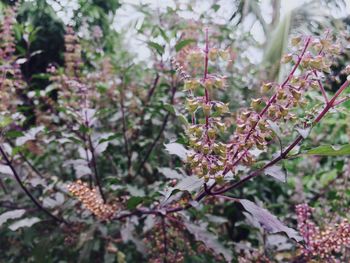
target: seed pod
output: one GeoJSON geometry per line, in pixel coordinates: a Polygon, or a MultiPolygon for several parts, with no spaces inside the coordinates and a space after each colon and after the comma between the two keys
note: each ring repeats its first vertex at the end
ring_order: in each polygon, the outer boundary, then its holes
{"type": "Polygon", "coordinates": [[[298,101],[299,100],[300,100],[302,94],[300,93],[302,92],[297,91],[297,90],[292,88],[291,90],[290,88],[290,91],[294,99],[298,101]]]}
{"type": "Polygon", "coordinates": [[[187,57],[187,59],[190,63],[194,64],[199,63],[201,63],[204,58],[204,53],[199,50],[192,50],[187,57]]]}
{"type": "Polygon", "coordinates": [[[264,83],[261,88],[261,92],[264,93],[266,93],[270,91],[272,87],[272,83],[270,82],[268,83],[264,83]]]}
{"type": "Polygon", "coordinates": [[[207,144],[202,147],[202,151],[204,154],[208,154],[210,152],[210,148],[208,144],[207,144]]]}
{"type": "Polygon", "coordinates": [[[211,48],[209,51],[208,56],[210,61],[215,62],[218,56],[218,50],[215,48],[211,48]]]}
{"type": "Polygon", "coordinates": [[[230,55],[228,51],[226,50],[220,50],[219,52],[219,56],[222,57],[220,58],[226,61],[229,59],[230,55]]]}
{"type": "Polygon", "coordinates": [[[268,130],[268,128],[267,124],[265,120],[263,120],[259,122],[258,125],[259,128],[261,132],[264,132],[268,130]]]}
{"type": "Polygon", "coordinates": [[[311,59],[309,64],[310,64],[311,67],[315,69],[321,70],[323,67],[323,58],[321,56],[317,56],[315,59],[311,59]]]}
{"type": "Polygon", "coordinates": [[[219,130],[219,131],[223,133],[224,131],[225,133],[226,128],[225,124],[220,122],[218,122],[217,121],[216,126],[219,130]]]}
{"type": "Polygon", "coordinates": [[[240,118],[244,121],[246,121],[251,114],[251,112],[247,111],[243,112],[242,111],[240,118]]]}
{"type": "Polygon", "coordinates": [[[215,139],[216,133],[215,129],[211,128],[209,128],[207,132],[208,136],[211,140],[215,139]]]}
{"type": "Polygon", "coordinates": [[[219,115],[220,113],[220,115],[228,112],[229,112],[228,104],[221,103],[217,103],[216,105],[216,109],[219,115]]]}
{"type": "Polygon", "coordinates": [[[252,127],[256,125],[258,121],[258,116],[256,115],[251,116],[249,119],[249,123],[251,127],[252,125],[252,127]]]}
{"type": "Polygon", "coordinates": [[[224,86],[224,80],[221,78],[216,78],[214,84],[215,87],[218,88],[223,88],[224,86]]]}
{"type": "Polygon", "coordinates": [[[262,101],[262,99],[260,98],[256,98],[258,99],[253,99],[251,103],[251,107],[255,110],[258,110],[260,105],[261,105],[262,101]]]}
{"type": "Polygon", "coordinates": [[[280,112],[282,116],[282,117],[286,117],[288,114],[288,108],[284,107],[285,106],[280,106],[280,112]]]}
{"type": "Polygon", "coordinates": [[[193,113],[198,109],[199,105],[198,101],[195,99],[187,99],[187,108],[190,113],[193,113]]]}
{"type": "Polygon", "coordinates": [[[295,36],[297,37],[293,37],[291,40],[291,44],[294,46],[298,45],[301,41],[303,39],[299,36],[295,36]]]}
{"type": "Polygon", "coordinates": [[[243,133],[246,127],[246,124],[240,124],[238,125],[237,126],[236,131],[239,133],[243,133]]]}
{"type": "Polygon", "coordinates": [[[293,54],[290,53],[288,54],[283,55],[282,60],[281,58],[281,62],[285,64],[291,61],[293,57],[293,54]]]}
{"type": "Polygon", "coordinates": [[[287,96],[285,90],[281,88],[279,88],[277,92],[277,100],[282,100],[286,99],[287,96]]]}
{"type": "Polygon", "coordinates": [[[203,104],[202,106],[203,112],[205,116],[210,116],[211,109],[211,105],[209,104],[203,104]]]}
{"type": "Polygon", "coordinates": [[[224,183],[224,179],[223,175],[219,175],[215,177],[215,182],[218,184],[223,184],[224,183]]]}
{"type": "Polygon", "coordinates": [[[274,118],[276,115],[277,110],[276,106],[273,105],[269,107],[268,111],[268,115],[270,118],[274,118]]]}
{"type": "Polygon", "coordinates": [[[205,89],[209,90],[213,88],[214,84],[214,81],[211,79],[206,79],[204,83],[204,85],[205,89]]]}
{"type": "Polygon", "coordinates": [[[310,57],[304,57],[301,62],[300,64],[303,68],[307,68],[309,65],[310,61],[310,57]]]}

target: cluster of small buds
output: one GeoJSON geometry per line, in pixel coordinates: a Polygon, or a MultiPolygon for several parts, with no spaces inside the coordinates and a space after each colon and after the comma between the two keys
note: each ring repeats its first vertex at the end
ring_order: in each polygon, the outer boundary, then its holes
{"type": "Polygon", "coordinates": [[[10,60],[15,50],[15,46],[13,32],[13,26],[16,20],[16,16],[15,9],[10,7],[6,7],[4,11],[4,20],[2,21],[0,33],[0,56],[2,60],[10,60]]]}
{"type": "MultiPolygon", "coordinates": [[[[87,109],[91,107],[90,103],[95,96],[98,97],[93,91],[89,82],[82,74],[82,67],[81,48],[78,37],[74,34],[73,28],[68,27],[66,31],[65,40],[65,47],[66,49],[64,54],[65,62],[65,70],[63,74],[52,65],[46,70],[51,74],[50,80],[58,86],[59,92],[59,103],[72,112],[81,115],[79,119],[84,118],[82,109],[87,109]]],[[[84,121],[80,123],[84,125],[84,121]]]]}
{"type": "MultiPolygon", "coordinates": [[[[303,108],[308,104],[304,94],[309,88],[316,88],[320,90],[324,93],[324,89],[320,81],[324,73],[328,73],[335,56],[339,54],[340,48],[339,44],[332,44],[331,39],[328,35],[322,39],[311,39],[311,37],[303,37],[299,36],[292,39],[293,52],[288,54],[283,57],[282,62],[293,64],[293,68],[285,81],[281,84],[270,82],[263,83],[261,87],[262,97],[254,99],[250,102],[250,107],[240,112],[237,117],[236,130],[231,139],[229,146],[227,165],[228,170],[234,171],[239,162],[241,162],[246,165],[251,165],[255,160],[249,150],[254,148],[265,151],[268,144],[275,134],[271,126],[271,122],[275,123],[279,121],[295,123],[299,118],[296,114],[292,112],[292,108],[303,108]],[[301,71],[296,73],[298,67],[301,67],[301,71]],[[270,96],[266,95],[273,94],[270,96]]],[[[302,123],[303,127],[305,128],[306,123],[302,123]]],[[[312,124],[311,120],[308,125],[312,124]]]]}
{"type": "Polygon", "coordinates": [[[118,206],[114,204],[113,205],[109,204],[105,204],[102,199],[96,188],[90,189],[87,184],[82,182],[80,179],[75,182],[67,185],[67,189],[84,205],[84,207],[101,220],[107,220],[112,218],[118,210],[118,206]]]}
{"type": "Polygon", "coordinates": [[[265,256],[263,252],[257,250],[253,251],[246,250],[245,252],[244,250],[244,255],[242,255],[238,257],[238,263],[268,263],[272,262],[269,258],[265,256]]]}
{"type": "Polygon", "coordinates": [[[83,232],[84,228],[84,223],[80,222],[71,222],[71,224],[69,225],[64,225],[62,228],[63,231],[65,235],[64,241],[65,245],[70,245],[68,246],[74,245],[78,242],[80,233],[83,232]]]}
{"type": "Polygon", "coordinates": [[[151,257],[148,261],[154,263],[170,262],[177,263],[184,262],[185,255],[193,255],[196,253],[192,248],[191,242],[185,234],[187,229],[181,224],[173,223],[165,219],[165,227],[162,222],[157,222],[154,226],[151,231],[148,232],[143,240],[145,244],[147,244],[151,257]],[[164,233],[166,236],[166,242],[164,242],[164,233]],[[164,232],[164,227],[166,231],[164,232]]]}
{"type": "Polygon", "coordinates": [[[213,47],[209,47],[208,31],[207,29],[205,48],[193,47],[187,53],[187,60],[192,68],[197,70],[191,70],[193,78],[189,76],[180,65],[177,66],[178,72],[184,81],[184,90],[190,93],[187,99],[186,107],[192,118],[192,123],[187,131],[189,138],[189,146],[195,151],[187,156],[187,161],[194,174],[201,178],[202,176],[206,182],[213,177],[219,184],[223,178],[220,173],[225,168],[226,152],[226,146],[223,142],[218,142],[217,138],[219,134],[225,132],[226,126],[222,120],[222,116],[229,112],[228,104],[218,101],[211,100],[210,97],[214,89],[223,89],[226,85],[226,77],[209,73],[208,66],[209,61],[214,62],[220,57],[226,61],[229,55],[227,51],[218,49],[213,47]],[[198,74],[201,67],[203,70],[200,77],[198,74]],[[202,94],[204,90],[204,96],[196,96],[196,94],[202,94]],[[203,118],[197,120],[197,115],[203,118]]]}
{"type": "Polygon", "coordinates": [[[64,38],[65,42],[65,51],[64,55],[65,63],[65,71],[66,75],[78,77],[82,66],[81,49],[81,47],[78,39],[72,27],[67,27],[66,33],[64,38]]]}
{"type": "Polygon", "coordinates": [[[298,222],[298,228],[300,232],[304,239],[306,247],[302,249],[303,256],[306,258],[317,258],[324,261],[329,262],[340,262],[336,255],[341,252],[343,248],[349,248],[350,244],[350,225],[347,219],[343,219],[339,224],[327,225],[322,231],[311,219],[312,213],[312,209],[306,204],[301,204],[296,206],[296,210],[298,222]]]}
{"type": "Polygon", "coordinates": [[[4,19],[1,24],[0,35],[0,62],[1,60],[0,69],[0,112],[13,112],[16,110],[16,106],[19,102],[15,99],[17,96],[18,91],[24,87],[24,85],[20,68],[20,65],[16,63],[16,57],[13,55],[15,50],[15,43],[13,27],[16,20],[16,6],[5,8],[4,13],[4,19]]]}

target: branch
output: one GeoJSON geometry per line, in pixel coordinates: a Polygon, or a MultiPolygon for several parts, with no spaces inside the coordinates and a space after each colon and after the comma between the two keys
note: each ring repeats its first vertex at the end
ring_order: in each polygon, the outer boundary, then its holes
{"type": "MultiPolygon", "coordinates": [[[[222,194],[236,188],[240,186],[246,182],[260,175],[267,168],[277,163],[285,158],[292,149],[301,142],[304,138],[300,135],[277,157],[268,163],[263,167],[253,172],[239,181],[233,184],[216,191],[211,190],[218,184],[214,183],[209,189],[205,184],[205,189],[196,196],[195,201],[199,202],[207,196],[217,196],[221,198],[228,198],[232,201],[231,197],[222,196],[222,194]]],[[[149,210],[140,208],[132,212],[121,215],[115,218],[117,221],[126,217],[137,215],[141,216],[147,214],[164,215],[164,211],[167,214],[173,213],[189,209],[191,206],[189,203],[184,206],[179,206],[170,208],[163,210],[149,210]]],[[[314,121],[314,125],[320,122],[320,121],[328,112],[332,108],[336,106],[335,101],[348,86],[350,82],[350,77],[342,85],[336,93],[328,103],[326,103],[325,107],[317,116],[314,121]]]]}
{"type": "MultiPolygon", "coordinates": [[[[300,142],[304,139],[300,134],[287,148],[277,157],[268,163],[263,167],[255,171],[249,175],[237,182],[216,192],[212,192],[213,195],[221,194],[233,189],[234,189],[240,186],[247,181],[254,178],[258,176],[267,168],[275,164],[286,157],[291,150],[300,142]]],[[[334,107],[335,100],[339,97],[339,96],[349,85],[349,80],[346,80],[333,97],[326,105],[325,107],[318,115],[315,119],[313,125],[314,125],[320,122],[320,121],[326,114],[330,109],[334,107]]]]}
{"type": "Polygon", "coordinates": [[[164,261],[162,262],[167,263],[167,252],[168,254],[167,247],[167,243],[166,228],[165,216],[162,216],[162,224],[163,238],[164,254],[164,261]]]}
{"type": "MultiPolygon", "coordinates": [[[[291,80],[294,75],[295,72],[299,66],[306,51],[310,43],[312,37],[308,37],[306,41],[305,45],[296,63],[286,79],[285,80],[281,85],[280,87],[282,88],[286,86],[289,81],[291,80]]],[[[277,96],[277,91],[269,100],[265,107],[263,108],[259,114],[259,118],[257,122],[255,124],[249,131],[245,138],[245,142],[247,142],[250,137],[257,126],[258,125],[261,118],[267,111],[275,100],[277,96]]],[[[244,154],[242,154],[235,162],[232,166],[233,166],[237,165],[244,156],[244,154]]],[[[226,167],[226,168],[223,173],[223,175],[225,175],[229,172],[230,168],[231,167],[226,167]]],[[[236,158],[239,153],[238,149],[233,156],[232,159],[233,160],[236,158]]]]}
{"type": "MultiPolygon", "coordinates": [[[[152,143],[148,149],[138,168],[136,174],[139,174],[143,168],[143,167],[147,161],[151,154],[154,148],[160,139],[167,125],[170,115],[170,113],[168,113],[165,117],[162,124],[161,128],[157,136],[152,143]]],[[[174,103],[174,99],[177,88],[177,86],[174,82],[174,80],[172,80],[172,85],[170,103],[172,104],[174,103]]]]}
{"type": "Polygon", "coordinates": [[[127,154],[127,162],[128,172],[130,176],[131,160],[131,154],[129,148],[129,144],[127,136],[127,129],[126,118],[124,108],[124,81],[123,83],[120,92],[120,104],[122,116],[122,128],[124,141],[126,156],[127,154]]]}
{"type": "Polygon", "coordinates": [[[18,183],[22,189],[36,206],[50,217],[54,219],[56,221],[62,223],[67,224],[69,223],[62,218],[58,218],[58,217],[54,215],[40,204],[36,199],[30,192],[23,183],[20,178],[20,177],[17,172],[12,163],[9,159],[7,155],[1,146],[0,147],[0,152],[7,165],[9,166],[12,171],[15,178],[18,183]]]}
{"type": "MultiPolygon", "coordinates": [[[[317,78],[317,82],[319,86],[323,96],[327,104],[329,102],[328,99],[326,92],[320,80],[318,79],[317,78]]],[[[314,75],[318,78],[318,75],[316,70],[313,70],[314,75]]]]}
{"type": "Polygon", "coordinates": [[[98,187],[102,198],[104,202],[105,203],[106,203],[106,199],[104,193],[102,189],[102,186],[100,180],[100,175],[99,177],[97,166],[95,154],[95,150],[92,142],[91,137],[92,136],[88,135],[88,142],[90,150],[92,155],[92,159],[91,160],[94,171],[96,183],[98,187]]]}

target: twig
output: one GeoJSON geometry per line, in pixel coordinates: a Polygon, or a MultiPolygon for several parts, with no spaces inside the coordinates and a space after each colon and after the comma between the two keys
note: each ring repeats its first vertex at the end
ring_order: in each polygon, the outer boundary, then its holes
{"type": "Polygon", "coordinates": [[[168,251],[167,247],[167,243],[166,228],[165,216],[162,216],[162,224],[163,238],[164,254],[164,262],[166,263],[167,261],[167,255],[168,251]]]}
{"type": "MultiPolygon", "coordinates": [[[[277,163],[283,159],[285,159],[289,152],[305,138],[300,135],[277,157],[268,163],[263,167],[253,172],[239,181],[228,186],[220,189],[216,191],[211,190],[216,186],[215,182],[210,188],[206,187],[206,189],[199,193],[195,199],[195,201],[199,202],[210,194],[210,196],[217,196],[228,199],[229,197],[232,201],[231,197],[223,196],[222,194],[236,188],[240,186],[246,182],[262,174],[265,169],[277,163]]],[[[167,214],[173,213],[185,210],[190,208],[192,206],[188,203],[187,205],[170,208],[161,211],[157,210],[147,210],[139,208],[138,210],[128,213],[127,213],[115,218],[117,220],[127,217],[135,215],[154,214],[164,214],[164,212],[167,214]]],[[[323,110],[317,116],[314,121],[314,125],[318,123],[327,113],[329,110],[335,106],[335,101],[341,94],[349,85],[350,80],[345,81],[332,98],[325,106],[323,110]]],[[[237,199],[233,200],[236,201],[237,199]]]]}
{"type": "Polygon", "coordinates": [[[9,166],[16,180],[22,189],[36,206],[45,213],[56,221],[62,223],[67,224],[69,223],[62,218],[58,218],[58,217],[54,215],[40,204],[36,199],[29,191],[25,186],[21,180],[17,172],[12,163],[9,159],[7,155],[1,146],[0,147],[0,152],[7,165],[9,166]]]}
{"type": "Polygon", "coordinates": [[[129,144],[127,136],[127,130],[126,117],[124,107],[124,81],[120,89],[120,103],[122,118],[122,127],[124,142],[125,150],[127,157],[127,164],[129,176],[130,176],[131,160],[131,154],[129,148],[129,144]]]}
{"type": "MultiPolygon", "coordinates": [[[[141,161],[136,174],[139,174],[143,168],[143,167],[147,161],[151,154],[154,148],[160,139],[167,125],[170,115],[170,113],[168,113],[165,117],[163,121],[162,125],[159,132],[157,136],[152,143],[148,149],[142,160],[143,161],[141,161]]],[[[171,104],[175,103],[174,102],[174,99],[177,88],[177,86],[174,82],[174,80],[172,80],[171,98],[170,99],[171,104]]]]}
{"type": "MultiPolygon", "coordinates": [[[[258,176],[267,168],[275,164],[286,157],[291,150],[300,142],[304,139],[301,135],[295,139],[293,143],[292,143],[277,157],[268,163],[263,167],[255,171],[249,175],[237,182],[216,192],[212,192],[214,195],[223,193],[236,188],[253,178],[258,176]]],[[[333,97],[326,105],[325,107],[314,120],[314,125],[318,123],[334,105],[335,100],[336,100],[341,93],[349,86],[349,82],[350,81],[346,80],[333,97]]]]}
{"type": "MultiPolygon", "coordinates": [[[[310,43],[312,37],[308,37],[306,41],[305,45],[296,63],[288,76],[285,80],[281,85],[280,88],[284,88],[294,75],[295,72],[299,66],[306,51],[310,43]]],[[[277,97],[277,93],[275,93],[269,100],[267,104],[261,111],[259,114],[259,118],[257,122],[252,126],[247,135],[245,138],[245,142],[247,142],[250,137],[257,126],[259,122],[261,117],[265,114],[277,97]]],[[[237,165],[244,156],[244,154],[239,158],[238,158],[232,166],[237,165]]],[[[223,175],[225,175],[229,172],[230,168],[231,167],[226,167],[226,168],[223,173],[223,175]]],[[[239,153],[238,149],[233,156],[232,159],[233,160],[236,158],[239,153]]]]}
{"type": "Polygon", "coordinates": [[[95,149],[92,142],[91,137],[92,136],[88,135],[88,142],[92,157],[91,160],[94,171],[96,183],[98,187],[102,198],[104,202],[105,203],[106,203],[106,199],[104,194],[100,180],[99,174],[98,172],[96,160],[95,153],[95,149]]]}

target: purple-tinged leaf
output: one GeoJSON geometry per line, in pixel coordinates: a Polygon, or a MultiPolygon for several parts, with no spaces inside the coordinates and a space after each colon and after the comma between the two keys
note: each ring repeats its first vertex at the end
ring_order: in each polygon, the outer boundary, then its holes
{"type": "Polygon", "coordinates": [[[272,166],[270,166],[265,169],[264,172],[267,175],[269,175],[282,182],[286,182],[286,173],[280,166],[274,165],[272,166]]]}
{"type": "Polygon", "coordinates": [[[295,240],[299,242],[303,240],[296,230],[293,229],[286,226],[267,210],[258,206],[254,203],[248,200],[244,199],[237,199],[242,205],[246,211],[250,213],[261,225],[267,232],[272,233],[278,233],[283,232],[290,238],[295,240]]]}
{"type": "Polygon", "coordinates": [[[0,174],[11,175],[13,175],[13,173],[10,167],[9,166],[0,164],[0,174]]]}
{"type": "Polygon", "coordinates": [[[3,213],[0,216],[0,226],[7,222],[10,219],[16,219],[22,217],[24,215],[25,211],[24,209],[16,209],[18,210],[14,210],[3,213]]]}
{"type": "Polygon", "coordinates": [[[26,227],[30,227],[38,222],[40,222],[40,219],[36,217],[32,217],[34,218],[25,218],[18,221],[10,225],[9,228],[10,230],[15,231],[19,229],[19,228],[26,227]]]}
{"type": "Polygon", "coordinates": [[[311,131],[311,128],[309,127],[307,128],[295,128],[295,129],[304,139],[308,137],[311,131]]]}
{"type": "Polygon", "coordinates": [[[167,151],[171,154],[176,155],[182,159],[183,161],[186,160],[187,156],[188,150],[186,150],[184,146],[178,143],[168,143],[170,144],[165,144],[165,147],[167,151]]]}
{"type": "Polygon", "coordinates": [[[227,262],[231,262],[233,258],[232,253],[229,249],[225,248],[218,240],[217,236],[210,232],[206,230],[206,225],[202,224],[203,225],[196,225],[192,223],[188,222],[185,222],[184,224],[189,232],[194,236],[197,241],[200,241],[204,243],[206,247],[210,249],[217,255],[223,255],[225,259],[227,262]]]}

